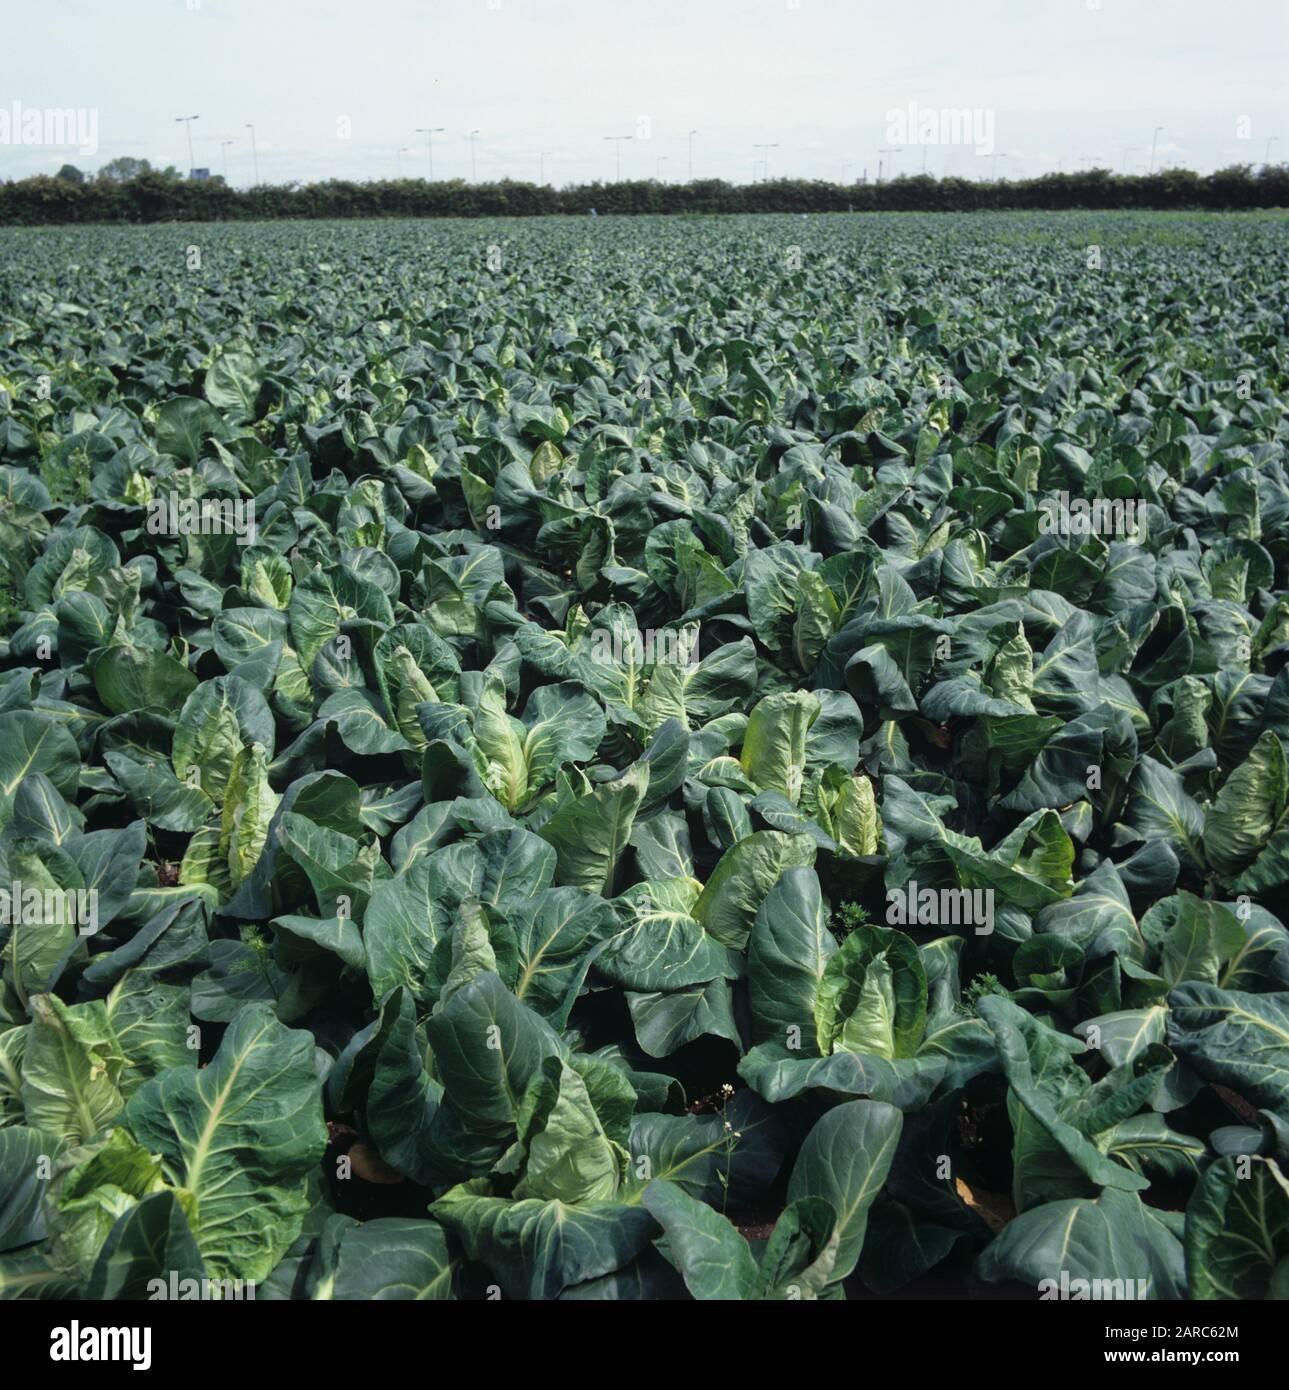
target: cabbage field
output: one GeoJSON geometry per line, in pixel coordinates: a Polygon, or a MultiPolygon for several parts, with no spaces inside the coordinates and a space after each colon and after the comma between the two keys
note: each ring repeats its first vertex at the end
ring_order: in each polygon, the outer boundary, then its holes
{"type": "Polygon", "coordinates": [[[864,1299],[893,1296],[1156,1300],[1289,1298],[1289,221],[1278,215],[1084,213],[120,226],[0,230],[0,1295],[52,1299],[864,1299]]]}

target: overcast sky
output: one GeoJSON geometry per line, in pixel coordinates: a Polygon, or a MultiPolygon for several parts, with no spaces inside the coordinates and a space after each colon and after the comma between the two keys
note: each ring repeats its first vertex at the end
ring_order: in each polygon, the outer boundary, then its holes
{"type": "Polygon", "coordinates": [[[0,144],[0,178],[52,171],[67,160],[91,170],[120,154],[188,168],[185,128],[174,117],[194,114],[195,163],[245,185],[253,176],[248,122],[255,122],[261,177],[267,181],[384,177],[404,173],[428,171],[426,140],[415,128],[435,126],[435,176],[470,178],[472,130],[479,179],[538,177],[557,183],[613,177],[619,147],[623,177],[686,178],[691,128],[695,177],[753,178],[757,144],[769,144],[769,174],[836,179],[915,171],[1018,177],[1090,164],[1145,169],[1157,125],[1156,162],[1207,170],[1234,162],[1260,163],[1273,136],[1272,161],[1289,159],[1289,3],[1282,0],[921,0],[277,0],[0,0],[6,11],[0,61],[0,109],[75,108],[98,113],[98,154],[16,143],[0,144]],[[913,104],[936,119],[938,143],[915,142],[888,119],[913,104]],[[949,110],[979,112],[965,143],[950,143],[949,110]],[[604,135],[636,136],[617,148],[604,135]]]}

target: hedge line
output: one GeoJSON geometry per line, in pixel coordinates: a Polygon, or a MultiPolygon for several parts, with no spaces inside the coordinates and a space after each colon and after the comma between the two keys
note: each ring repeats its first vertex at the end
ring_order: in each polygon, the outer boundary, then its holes
{"type": "Polygon", "coordinates": [[[1247,164],[1205,175],[1173,169],[1146,176],[1123,176],[1099,170],[1015,181],[979,182],[917,175],[886,182],[846,185],[788,178],[739,186],[712,179],[674,185],[650,181],[586,184],[559,189],[514,181],[480,184],[452,181],[398,180],[359,182],[336,180],[305,185],[262,185],[241,192],[217,180],[193,182],[153,172],[123,183],[105,179],[76,183],[46,175],[0,185],[0,224],[30,224],[404,216],[526,216],[548,214],[607,214],[824,212],[891,210],[964,211],[992,209],[1251,209],[1289,206],[1289,165],[1265,166],[1256,172],[1247,164]]]}

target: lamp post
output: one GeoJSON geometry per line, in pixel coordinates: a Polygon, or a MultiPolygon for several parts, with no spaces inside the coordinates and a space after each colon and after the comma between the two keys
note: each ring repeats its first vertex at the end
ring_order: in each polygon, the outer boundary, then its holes
{"type": "Polygon", "coordinates": [[[1270,162],[1271,145],[1276,142],[1279,137],[1275,136],[1271,136],[1267,139],[1264,157],[1264,166],[1268,166],[1270,162]]]}
{"type": "Polygon", "coordinates": [[[407,147],[400,147],[397,152],[398,170],[398,176],[401,182],[403,177],[402,164],[402,154],[412,152],[413,147],[409,146],[407,147]]]}
{"type": "Polygon", "coordinates": [[[763,179],[768,182],[768,150],[772,148],[777,148],[779,144],[775,143],[762,143],[754,144],[753,148],[767,152],[762,156],[763,172],[763,179]]]}
{"type": "Polygon", "coordinates": [[[441,133],[446,128],[439,127],[435,128],[416,128],[415,133],[423,133],[427,135],[427,147],[430,183],[434,181],[433,156],[432,142],[434,133],[441,133]]]}
{"type": "Polygon", "coordinates": [[[472,182],[477,182],[476,140],[481,131],[477,128],[472,130],[468,133],[471,149],[472,173],[472,182]]]}
{"type": "Polygon", "coordinates": [[[1149,173],[1153,174],[1155,162],[1157,141],[1157,135],[1165,128],[1161,125],[1157,125],[1154,129],[1152,137],[1152,143],[1149,173]]]}
{"type": "Polygon", "coordinates": [[[692,183],[693,179],[693,138],[695,134],[699,133],[697,129],[691,129],[688,133],[688,181],[692,183]]]}
{"type": "Polygon", "coordinates": [[[544,185],[545,181],[544,172],[544,164],[545,158],[554,152],[542,151],[539,155],[539,185],[544,185]]]}
{"type": "MultiPolygon", "coordinates": [[[[902,147],[880,147],[878,153],[881,155],[889,154],[893,155],[899,153],[902,147]]],[[[880,185],[882,179],[883,161],[879,159],[878,184],[880,185]]],[[[891,161],[893,169],[894,161],[891,161]]]]}
{"type": "Polygon", "coordinates": [[[655,181],[661,181],[661,164],[666,161],[668,157],[664,155],[657,157],[656,164],[655,181]]]}
{"type": "Polygon", "coordinates": [[[200,118],[198,114],[190,116],[175,118],[176,123],[185,123],[187,129],[190,160],[190,179],[192,176],[195,165],[195,160],[193,152],[193,144],[191,130],[191,123],[200,118]]]}
{"type": "Polygon", "coordinates": [[[228,184],[228,174],[227,147],[235,143],[231,138],[221,141],[224,182],[228,184]]]}
{"type": "Polygon", "coordinates": [[[605,140],[615,142],[616,160],[616,168],[615,181],[621,182],[620,154],[620,149],[622,141],[629,141],[635,138],[631,136],[607,135],[603,137],[605,140]]]}
{"type": "Polygon", "coordinates": [[[258,161],[255,134],[255,125],[247,123],[246,127],[251,133],[251,139],[255,185],[259,185],[258,161]]]}

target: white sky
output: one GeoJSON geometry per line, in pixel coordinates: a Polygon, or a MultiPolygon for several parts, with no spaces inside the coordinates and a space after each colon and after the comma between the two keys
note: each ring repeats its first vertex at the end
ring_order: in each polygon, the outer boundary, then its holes
{"type": "Polygon", "coordinates": [[[445,126],[435,140],[436,177],[471,177],[470,130],[476,130],[477,177],[537,179],[543,151],[546,180],[559,184],[615,176],[615,147],[604,135],[649,133],[621,146],[623,177],[686,177],[688,131],[693,127],[694,176],[751,179],[756,143],[771,143],[770,174],[837,179],[867,174],[919,171],[1026,176],[1090,164],[1144,169],[1158,124],[1157,162],[1208,170],[1227,163],[1261,163],[1271,136],[1273,161],[1289,160],[1289,0],[929,0],[174,0],[0,0],[0,106],[86,108],[98,112],[99,154],[0,143],[0,178],[54,171],[65,159],[91,169],[120,154],[188,168],[185,130],[173,118],[194,113],[195,162],[220,173],[225,154],[231,183],[252,181],[248,121],[256,124],[261,178],[272,181],[394,176],[401,156],[405,174],[425,174],[428,151],[416,127],[445,126]],[[924,145],[884,155],[889,110],[974,107],[993,113],[997,165],[968,146],[924,145]],[[338,137],[341,117],[350,118],[351,138],[338,137]]]}

